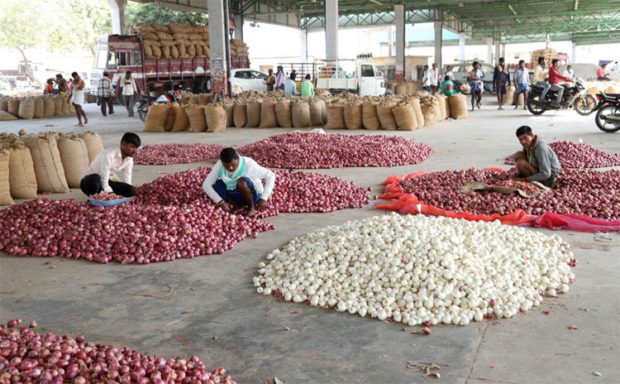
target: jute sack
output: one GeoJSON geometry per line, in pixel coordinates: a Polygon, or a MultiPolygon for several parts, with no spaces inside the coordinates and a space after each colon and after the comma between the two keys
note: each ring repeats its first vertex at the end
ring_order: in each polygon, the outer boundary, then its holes
{"type": "Polygon", "coordinates": [[[362,105],[362,118],[363,128],[370,130],[376,130],[380,129],[381,125],[377,113],[377,104],[369,101],[365,101],[362,105]]]}
{"type": "Polygon", "coordinates": [[[187,108],[184,106],[179,106],[176,110],[175,119],[171,131],[174,132],[179,132],[184,131],[188,129],[190,124],[188,116],[185,110],[187,108]]]}
{"type": "Polygon", "coordinates": [[[169,106],[166,104],[153,104],[148,110],[148,111],[143,128],[143,131],[148,132],[164,132],[167,118],[169,106]]]}
{"type": "Polygon", "coordinates": [[[54,115],[55,107],[54,103],[54,99],[49,97],[45,97],[43,101],[44,102],[43,115],[42,117],[45,118],[53,117],[54,115]]]}
{"type": "Polygon", "coordinates": [[[174,124],[178,109],[181,107],[178,103],[173,103],[169,105],[167,112],[166,118],[164,124],[164,129],[166,132],[171,131],[174,125],[174,124]]]}
{"type": "Polygon", "coordinates": [[[297,101],[292,104],[292,123],[294,128],[306,128],[311,126],[311,122],[310,105],[305,101],[297,101]]]}
{"type": "Polygon", "coordinates": [[[362,103],[356,101],[352,101],[345,104],[344,109],[344,115],[345,127],[350,130],[355,130],[362,129],[362,103]]]}
{"type": "Polygon", "coordinates": [[[595,87],[591,87],[586,90],[587,95],[588,94],[592,94],[591,95],[595,96],[600,93],[600,92],[599,88],[595,87]]]}
{"type": "Polygon", "coordinates": [[[43,116],[44,106],[44,102],[43,98],[39,97],[33,99],[34,105],[33,119],[34,118],[42,118],[43,116]]]}
{"type": "Polygon", "coordinates": [[[417,86],[415,82],[408,82],[407,84],[406,82],[407,91],[407,95],[413,95],[415,94],[417,90],[417,86]]]}
{"type": "Polygon", "coordinates": [[[54,106],[54,116],[62,116],[64,115],[63,108],[63,97],[59,95],[53,98],[54,106]]]}
{"type": "Polygon", "coordinates": [[[37,184],[32,157],[28,148],[21,142],[16,142],[9,146],[9,180],[11,196],[16,199],[29,199],[36,198],[37,192],[37,184]]]}
{"type": "Polygon", "coordinates": [[[233,115],[234,123],[234,127],[240,128],[245,127],[247,122],[247,109],[246,104],[238,103],[234,105],[233,115]]]}
{"type": "Polygon", "coordinates": [[[433,122],[433,124],[435,124],[439,122],[442,118],[441,117],[441,109],[439,99],[435,97],[433,97],[431,101],[432,101],[433,109],[434,107],[436,113],[435,115],[435,119],[433,122]]]}
{"type": "Polygon", "coordinates": [[[72,107],[70,99],[71,98],[67,95],[68,96],[63,96],[62,107],[62,113],[64,116],[71,115],[74,113],[71,108],[72,107]]]}
{"type": "Polygon", "coordinates": [[[447,117],[447,113],[445,101],[446,97],[445,95],[436,94],[435,97],[437,100],[440,113],[440,117],[439,120],[445,120],[447,117]]]}
{"type": "Polygon", "coordinates": [[[524,105],[524,101],[525,97],[524,93],[520,93],[517,97],[517,106],[521,106],[524,105]]]}
{"type": "Polygon", "coordinates": [[[417,121],[414,110],[412,105],[406,102],[402,102],[392,108],[392,112],[398,128],[399,130],[408,131],[412,131],[418,128],[417,121]]]}
{"type": "Polygon", "coordinates": [[[455,119],[464,119],[468,117],[467,110],[467,106],[466,97],[461,94],[449,96],[450,112],[451,117],[455,119]]]}
{"type": "Polygon", "coordinates": [[[204,132],[207,128],[204,107],[199,105],[191,105],[185,108],[185,109],[189,122],[189,127],[191,132],[204,132]]]}
{"type": "Polygon", "coordinates": [[[419,98],[415,97],[410,97],[408,100],[411,105],[413,106],[416,117],[418,129],[424,127],[425,122],[421,107],[419,98]]]}
{"type": "Polygon", "coordinates": [[[226,130],[227,124],[227,117],[226,112],[221,104],[217,103],[218,104],[208,104],[205,108],[205,116],[207,128],[207,132],[222,132],[226,130]]]}
{"type": "Polygon", "coordinates": [[[0,206],[14,205],[15,203],[12,198],[10,193],[9,174],[9,153],[0,147],[0,206]]]}
{"type": "Polygon", "coordinates": [[[435,105],[431,102],[427,101],[423,103],[421,107],[424,118],[424,127],[427,127],[432,125],[438,120],[438,116],[439,112],[435,105]]]}
{"type": "Polygon", "coordinates": [[[8,104],[9,98],[7,97],[0,97],[0,111],[3,111],[8,113],[8,104]]]}
{"type": "Polygon", "coordinates": [[[226,102],[222,105],[226,113],[227,125],[227,127],[234,127],[234,108],[235,104],[232,102],[226,102]]]}
{"type": "Polygon", "coordinates": [[[324,129],[345,129],[344,120],[344,105],[338,104],[331,104],[327,106],[327,122],[324,129]]]}
{"type": "Polygon", "coordinates": [[[379,120],[381,123],[381,129],[386,130],[396,130],[397,126],[392,112],[393,103],[388,103],[386,104],[379,104],[377,107],[377,112],[379,120]]]}
{"type": "Polygon", "coordinates": [[[503,98],[503,104],[508,105],[514,105],[514,98],[515,92],[516,90],[514,86],[510,86],[506,88],[506,92],[503,98]]]}
{"type": "Polygon", "coordinates": [[[275,107],[276,118],[277,120],[278,126],[286,128],[292,128],[291,113],[291,107],[289,99],[282,99],[278,101],[275,107]]]}
{"type": "Polygon", "coordinates": [[[68,187],[59,151],[57,146],[55,134],[48,133],[39,136],[35,135],[26,135],[19,138],[30,150],[32,158],[39,192],[64,193],[68,191],[68,187]]]}
{"type": "Polygon", "coordinates": [[[247,117],[246,126],[249,128],[254,128],[258,127],[260,123],[261,113],[261,107],[262,101],[251,101],[247,103],[247,117]]]}
{"type": "Polygon", "coordinates": [[[9,113],[5,111],[0,111],[0,121],[5,121],[18,120],[18,118],[9,113]]]}
{"type": "Polygon", "coordinates": [[[616,88],[612,86],[608,86],[605,90],[605,93],[609,95],[610,94],[617,94],[616,88]]]}
{"type": "Polygon", "coordinates": [[[198,104],[205,105],[210,103],[211,99],[211,95],[209,94],[199,94],[198,97],[198,104]]]}
{"type": "Polygon", "coordinates": [[[12,115],[16,117],[18,117],[19,113],[19,109],[20,101],[19,99],[11,99],[8,101],[7,108],[8,108],[7,111],[12,115]]]}
{"type": "Polygon", "coordinates": [[[397,83],[395,87],[395,92],[394,90],[395,95],[403,95],[407,94],[407,85],[404,83],[397,83]]]}
{"type": "Polygon", "coordinates": [[[87,148],[85,142],[75,135],[64,135],[57,138],[58,151],[59,151],[62,164],[68,186],[72,188],[79,188],[81,180],[89,165],[89,157],[87,148]]]}
{"type": "Polygon", "coordinates": [[[326,108],[324,100],[319,99],[313,99],[310,103],[310,110],[311,126],[323,126],[325,123],[324,116],[324,112],[326,108]]]}
{"type": "Polygon", "coordinates": [[[278,126],[276,117],[275,106],[278,103],[274,100],[268,99],[263,101],[262,106],[261,104],[260,128],[274,128],[278,126]]]}
{"type": "Polygon", "coordinates": [[[95,132],[91,131],[87,131],[79,135],[79,136],[84,142],[86,146],[88,154],[89,163],[97,157],[100,153],[104,151],[103,143],[100,136],[95,132]]]}

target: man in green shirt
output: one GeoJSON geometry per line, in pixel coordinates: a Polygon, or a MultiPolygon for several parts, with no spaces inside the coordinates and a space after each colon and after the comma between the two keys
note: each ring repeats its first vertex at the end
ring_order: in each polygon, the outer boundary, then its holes
{"type": "Polygon", "coordinates": [[[301,87],[301,96],[315,96],[314,87],[311,81],[310,82],[311,76],[312,75],[308,74],[305,76],[305,80],[301,83],[300,89],[301,87]]]}

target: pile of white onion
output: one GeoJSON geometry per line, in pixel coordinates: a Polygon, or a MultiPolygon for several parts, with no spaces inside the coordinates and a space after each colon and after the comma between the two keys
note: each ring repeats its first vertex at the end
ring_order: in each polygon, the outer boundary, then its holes
{"type": "Polygon", "coordinates": [[[390,319],[408,325],[445,323],[465,325],[474,320],[511,317],[541,304],[544,295],[551,296],[568,292],[570,283],[574,277],[568,263],[575,264],[569,245],[556,235],[549,236],[533,230],[493,223],[475,222],[439,217],[389,214],[320,229],[295,239],[281,249],[267,255],[267,266],[263,261],[259,265],[259,276],[254,277],[254,284],[260,294],[282,296],[286,300],[323,307],[331,307],[339,311],[386,320],[390,319]]]}

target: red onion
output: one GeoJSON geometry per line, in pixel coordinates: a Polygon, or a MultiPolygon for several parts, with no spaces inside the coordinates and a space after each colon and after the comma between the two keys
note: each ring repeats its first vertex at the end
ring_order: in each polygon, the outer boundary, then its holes
{"type": "MultiPolygon", "coordinates": [[[[66,382],[80,384],[91,383],[157,383],[210,384],[216,383],[236,384],[229,374],[221,366],[209,372],[204,363],[194,356],[187,360],[176,357],[167,360],[161,357],[142,355],[126,347],[119,347],[111,345],[95,344],[91,342],[78,342],[69,336],[58,337],[52,334],[40,334],[26,327],[21,329],[0,327],[0,347],[3,353],[0,359],[0,382],[53,384],[66,382]],[[34,357],[22,358],[40,350],[60,352],[62,350],[70,350],[60,359],[53,359],[54,354],[40,354],[34,357]],[[149,367],[147,372],[143,367],[149,367]],[[11,362],[6,365],[4,361],[11,362]]],[[[19,320],[9,320],[9,324],[17,324],[19,320]]]]}
{"type": "Polygon", "coordinates": [[[100,192],[100,193],[88,196],[92,199],[100,201],[107,201],[119,199],[123,199],[125,197],[123,196],[117,195],[113,193],[104,192],[100,192]]]}
{"type": "Polygon", "coordinates": [[[167,144],[147,145],[139,149],[134,157],[135,164],[148,165],[162,165],[192,163],[206,161],[218,158],[221,151],[225,147],[215,144],[210,144],[196,143],[194,144],[167,144]]]}
{"type": "Polygon", "coordinates": [[[287,133],[275,136],[241,147],[238,151],[242,155],[251,157],[264,166],[279,168],[304,169],[354,167],[388,167],[421,163],[433,154],[434,150],[428,145],[415,142],[400,136],[370,135],[321,134],[317,133],[287,133]]]}
{"type": "Polygon", "coordinates": [[[519,209],[533,215],[539,215],[549,211],[557,213],[580,213],[593,217],[608,220],[620,219],[620,170],[612,170],[604,171],[563,169],[554,187],[548,192],[529,199],[520,196],[516,194],[506,195],[495,192],[480,192],[473,196],[459,192],[459,187],[473,181],[485,182],[487,180],[506,180],[515,175],[515,170],[504,172],[470,169],[471,170],[435,172],[419,177],[407,178],[400,184],[405,192],[415,194],[419,200],[429,205],[456,212],[468,212],[476,214],[497,214],[504,215],[519,209]]]}
{"type": "MultiPolygon", "coordinates": [[[[563,168],[596,168],[620,166],[620,154],[612,153],[597,149],[588,144],[582,143],[575,143],[567,141],[552,142],[549,145],[554,151],[563,168]]],[[[515,165],[515,156],[512,155],[505,159],[505,164],[515,165]]]]}

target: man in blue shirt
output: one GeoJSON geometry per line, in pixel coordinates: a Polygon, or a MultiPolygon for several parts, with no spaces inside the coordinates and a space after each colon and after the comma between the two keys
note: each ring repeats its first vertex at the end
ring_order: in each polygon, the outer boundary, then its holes
{"type": "Polygon", "coordinates": [[[296,79],[296,74],[297,73],[293,72],[290,75],[289,79],[285,80],[284,87],[285,97],[293,96],[298,95],[296,86],[295,77],[296,79]]]}
{"type": "Polygon", "coordinates": [[[518,97],[520,93],[524,93],[524,104],[523,108],[526,109],[527,101],[527,94],[530,87],[529,72],[525,65],[524,60],[519,60],[519,67],[515,70],[514,75],[514,80],[516,88],[514,99],[515,109],[519,108],[518,107],[518,97]]]}

